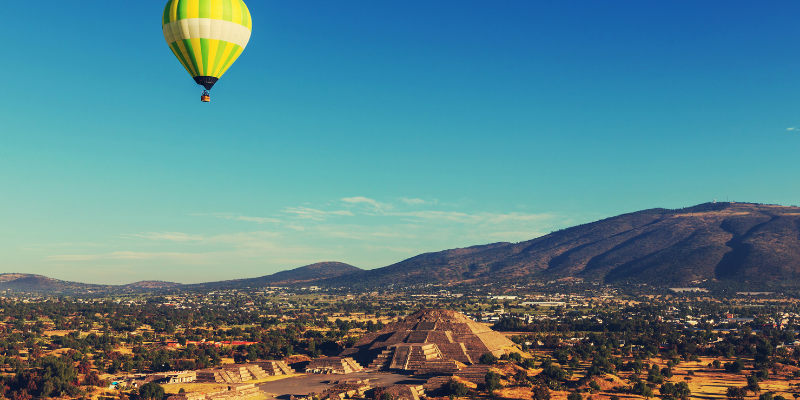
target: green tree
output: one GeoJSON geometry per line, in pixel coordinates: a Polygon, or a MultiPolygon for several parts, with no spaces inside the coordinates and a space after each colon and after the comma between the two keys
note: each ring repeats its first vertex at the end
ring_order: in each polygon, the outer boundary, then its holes
{"type": "Polygon", "coordinates": [[[550,400],[551,397],[549,389],[541,385],[536,385],[531,389],[532,400],[550,400]]]}
{"type": "Polygon", "coordinates": [[[444,390],[445,394],[452,396],[459,397],[466,397],[469,393],[469,388],[464,384],[455,380],[456,379],[452,379],[445,385],[444,390]]]}
{"type": "Polygon", "coordinates": [[[150,382],[145,384],[139,388],[139,398],[143,399],[162,400],[165,396],[164,388],[154,382],[150,382]]]}
{"type": "Polygon", "coordinates": [[[480,364],[484,364],[489,365],[495,364],[498,360],[496,356],[493,355],[495,354],[489,353],[484,353],[480,358],[479,360],[480,364]]]}
{"type": "Polygon", "coordinates": [[[495,391],[503,388],[500,382],[501,378],[500,374],[492,371],[488,371],[485,376],[485,381],[486,389],[489,393],[493,395],[494,391],[495,391]]]}
{"type": "Polygon", "coordinates": [[[728,387],[726,391],[726,397],[731,400],[742,400],[746,397],[747,392],[746,388],[732,387],[728,387]]]}
{"type": "Polygon", "coordinates": [[[580,393],[576,392],[573,392],[568,395],[567,400],[583,400],[583,398],[580,393]]]}

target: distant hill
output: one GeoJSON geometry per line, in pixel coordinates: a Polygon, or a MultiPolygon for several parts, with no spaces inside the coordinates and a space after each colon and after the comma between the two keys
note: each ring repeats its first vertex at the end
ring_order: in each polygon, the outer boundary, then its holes
{"type": "Polygon", "coordinates": [[[129,288],[148,289],[157,289],[176,288],[182,286],[182,284],[173,282],[159,281],[141,281],[125,285],[124,286],[129,288]]]}
{"type": "Polygon", "coordinates": [[[356,273],[347,277],[328,279],[323,283],[331,285],[350,285],[354,282],[365,285],[407,284],[537,279],[580,278],[610,282],[634,282],[661,285],[680,285],[707,279],[759,282],[800,282],[800,208],[768,205],[733,203],[707,203],[683,209],[651,209],[617,216],[551,233],[545,236],[519,243],[500,243],[422,254],[386,267],[356,273]]]}
{"type": "Polygon", "coordinates": [[[120,293],[145,292],[178,289],[184,290],[255,287],[270,285],[281,285],[300,284],[340,276],[363,270],[351,265],[339,262],[320,262],[317,263],[256,278],[203,283],[199,284],[184,285],[179,283],[160,281],[142,281],[124,285],[98,285],[64,281],[34,274],[10,273],[0,274],[0,290],[9,290],[17,292],[61,293],[65,294],[88,293],[120,293]]]}
{"type": "Polygon", "coordinates": [[[202,288],[206,289],[221,288],[256,287],[270,285],[282,285],[311,283],[330,278],[341,277],[364,270],[345,263],[332,261],[326,262],[320,262],[289,270],[278,272],[274,274],[253,278],[223,281],[203,283],[192,285],[184,285],[185,288],[190,289],[202,288]]]}
{"type": "Polygon", "coordinates": [[[65,281],[34,274],[16,273],[5,273],[0,275],[0,290],[10,290],[16,292],[61,292],[84,291],[94,290],[99,291],[105,290],[108,286],[104,285],[96,285],[65,281]]]}
{"type": "Polygon", "coordinates": [[[704,280],[738,282],[783,283],[800,287],[800,208],[746,203],[707,203],[687,208],[674,210],[657,208],[625,214],[573,227],[520,243],[496,243],[422,254],[383,268],[365,270],[340,262],[322,262],[255,278],[186,285],[168,282],[146,281],[120,286],[80,284],[29,274],[0,274],[0,290],[52,292],[134,292],[179,289],[184,290],[212,290],[218,288],[238,288],[274,285],[376,286],[439,283],[505,281],[524,282],[530,280],[581,279],[594,281],[644,283],[660,286],[687,285],[704,280]]]}

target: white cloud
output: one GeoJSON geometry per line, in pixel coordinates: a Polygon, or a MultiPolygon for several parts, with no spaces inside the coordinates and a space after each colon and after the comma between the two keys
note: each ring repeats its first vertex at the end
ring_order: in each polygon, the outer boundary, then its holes
{"type": "Polygon", "coordinates": [[[120,236],[124,238],[139,238],[152,240],[179,242],[191,242],[202,241],[203,237],[200,235],[194,235],[178,232],[146,232],[148,233],[132,234],[125,234],[120,236]]]}
{"type": "Polygon", "coordinates": [[[108,260],[150,260],[161,259],[174,261],[195,262],[202,261],[206,257],[207,253],[178,253],[172,252],[154,253],[127,251],[121,251],[109,253],[90,255],[53,255],[45,257],[47,261],[85,261],[108,260]]]}
{"type": "Polygon", "coordinates": [[[800,131],[800,128],[794,127],[790,127],[785,130],[789,131],[800,131]]]}
{"type": "Polygon", "coordinates": [[[417,205],[432,204],[436,204],[436,201],[428,202],[422,199],[416,198],[409,198],[404,197],[400,198],[400,200],[409,205],[417,205]]]}
{"type": "Polygon", "coordinates": [[[266,217],[256,217],[244,216],[236,214],[228,213],[208,213],[204,214],[202,213],[200,214],[190,214],[193,216],[212,216],[216,218],[221,218],[231,220],[243,221],[250,222],[255,222],[260,224],[269,222],[272,223],[279,223],[283,222],[279,219],[266,217]]]}
{"type": "Polygon", "coordinates": [[[371,206],[375,211],[380,212],[384,212],[393,209],[393,207],[391,204],[379,202],[373,199],[361,196],[357,196],[355,197],[344,198],[340,201],[351,205],[364,204],[371,206]]]}
{"type": "Polygon", "coordinates": [[[354,214],[348,210],[325,211],[306,207],[287,207],[281,212],[292,214],[296,217],[302,219],[308,219],[320,221],[324,221],[330,216],[354,216],[354,214]]]}
{"type": "MultiPolygon", "coordinates": [[[[328,204],[320,203],[287,207],[277,212],[277,217],[254,217],[231,213],[193,214],[234,221],[269,223],[269,230],[233,231],[221,228],[211,218],[202,232],[169,231],[132,233],[116,236],[100,250],[76,247],[43,252],[29,252],[55,268],[94,268],[101,270],[129,269],[143,271],[150,267],[151,272],[141,272],[142,279],[153,279],[160,274],[173,276],[172,280],[193,281],[222,279],[232,277],[258,276],[323,260],[337,260],[368,268],[386,266],[416,254],[501,241],[517,242],[532,239],[572,222],[560,215],[517,212],[487,212],[465,209],[460,205],[417,198],[396,198],[393,203],[362,196],[342,198],[328,204]]],[[[47,245],[32,244],[26,247],[48,249],[47,245]]]]}
{"type": "Polygon", "coordinates": [[[259,223],[259,224],[268,222],[275,223],[279,223],[283,221],[274,218],[260,217],[237,216],[229,216],[224,218],[228,219],[241,221],[254,222],[259,223]]]}

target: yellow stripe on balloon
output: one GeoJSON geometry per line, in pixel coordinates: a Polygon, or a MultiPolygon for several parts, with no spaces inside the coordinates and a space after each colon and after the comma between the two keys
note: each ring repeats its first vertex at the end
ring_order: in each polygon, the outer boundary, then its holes
{"type": "Polygon", "coordinates": [[[170,22],[178,20],[177,19],[177,13],[179,2],[178,0],[172,0],[172,2],[170,6],[169,18],[170,22]]]}
{"type": "Polygon", "coordinates": [[[208,52],[206,68],[209,76],[213,76],[213,68],[218,48],[220,41],[211,39],[207,40],[208,46],[208,52]]]}
{"type": "Polygon", "coordinates": [[[241,24],[242,22],[242,14],[241,3],[237,0],[231,0],[231,5],[232,13],[231,22],[238,23],[236,24],[241,24]]]}
{"type": "Polygon", "coordinates": [[[187,6],[187,13],[186,17],[187,19],[192,18],[199,18],[200,16],[199,9],[200,1],[202,0],[188,0],[187,2],[186,0],[187,6]]]}
{"type": "Polygon", "coordinates": [[[210,18],[213,19],[220,19],[220,20],[224,19],[223,11],[224,11],[222,3],[222,0],[209,0],[211,3],[211,11],[210,18]]]}
{"type": "Polygon", "coordinates": [[[219,64],[214,72],[213,76],[217,77],[221,77],[221,72],[225,69],[227,60],[230,55],[231,51],[235,48],[235,44],[228,42],[226,42],[225,48],[222,55],[221,55],[219,64]]]}
{"type": "Polygon", "coordinates": [[[219,75],[218,77],[221,77],[233,64],[238,58],[241,54],[244,49],[245,48],[243,48],[239,46],[235,46],[239,48],[236,52],[235,56],[230,60],[219,75]]]}
{"type": "Polygon", "coordinates": [[[199,74],[195,76],[205,76],[204,71],[201,42],[200,38],[191,38],[191,42],[193,49],[192,49],[194,54],[197,65],[198,70],[196,72],[199,74]]]}
{"type": "Polygon", "coordinates": [[[214,55],[214,64],[209,63],[210,72],[211,76],[217,77],[217,74],[220,69],[220,64],[224,62],[223,53],[227,46],[227,42],[219,40],[216,45],[216,51],[214,55]]]}
{"type": "Polygon", "coordinates": [[[249,10],[246,5],[242,0],[239,0],[239,2],[243,11],[242,12],[242,20],[241,24],[251,30],[252,30],[252,21],[251,16],[249,12],[249,10]]]}

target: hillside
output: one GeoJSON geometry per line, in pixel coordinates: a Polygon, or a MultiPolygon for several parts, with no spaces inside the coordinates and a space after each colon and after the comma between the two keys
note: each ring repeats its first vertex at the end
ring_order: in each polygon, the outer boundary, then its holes
{"type": "Polygon", "coordinates": [[[800,284],[800,208],[742,203],[707,203],[683,209],[652,209],[625,214],[558,231],[542,237],[518,243],[496,243],[422,254],[383,268],[365,270],[340,262],[322,262],[255,278],[186,285],[167,282],[145,281],[122,286],[94,285],[63,281],[32,274],[0,274],[0,290],[52,292],[135,292],[161,290],[202,290],[283,285],[373,286],[469,282],[580,279],[593,281],[643,283],[658,285],[685,285],[704,280],[800,284]]]}
{"type": "Polygon", "coordinates": [[[256,278],[222,281],[188,285],[183,285],[179,283],[160,281],[141,281],[124,285],[99,285],[65,281],[34,274],[12,273],[0,274],[0,290],[8,290],[19,292],[61,293],[67,294],[88,293],[100,294],[105,293],[125,293],[148,292],[177,289],[181,290],[231,288],[255,287],[269,285],[280,285],[299,284],[341,276],[362,270],[351,265],[339,262],[320,262],[317,263],[256,278]]]}
{"type": "Polygon", "coordinates": [[[0,275],[0,290],[9,290],[17,292],[63,292],[86,291],[101,291],[106,290],[109,286],[88,284],[65,281],[34,274],[16,273],[5,273],[0,275]]]}
{"type": "Polygon", "coordinates": [[[318,281],[325,279],[339,277],[362,271],[360,268],[344,263],[331,261],[320,262],[289,270],[281,271],[274,274],[253,278],[204,283],[192,285],[183,285],[187,289],[200,289],[254,287],[269,285],[276,285],[299,284],[318,281]]]}
{"type": "Polygon", "coordinates": [[[342,285],[354,282],[367,285],[409,284],[521,279],[554,279],[571,277],[612,282],[624,281],[668,285],[686,284],[705,279],[733,279],[753,282],[800,281],[800,208],[768,205],[729,203],[707,203],[683,209],[652,209],[621,215],[555,232],[539,238],[519,243],[501,243],[423,254],[386,267],[354,274],[344,279],[327,279],[325,284],[342,285]]]}

